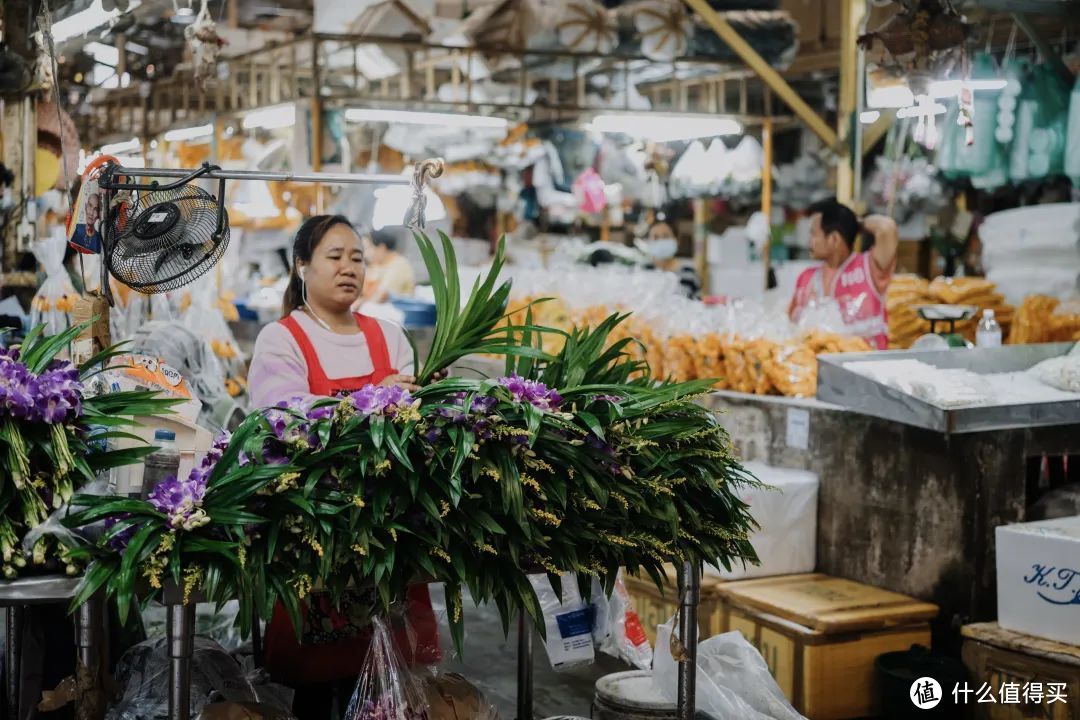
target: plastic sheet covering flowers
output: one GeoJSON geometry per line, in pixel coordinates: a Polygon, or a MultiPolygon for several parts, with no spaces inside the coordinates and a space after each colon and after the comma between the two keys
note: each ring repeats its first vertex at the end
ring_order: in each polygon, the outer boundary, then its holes
{"type": "Polygon", "coordinates": [[[108,349],[79,368],[59,357],[83,328],[75,327],[53,336],[43,336],[43,325],[30,332],[21,345],[0,350],[0,463],[5,478],[0,487],[0,571],[6,581],[33,572],[78,572],[78,567],[56,535],[42,530],[49,516],[62,510],[77,489],[94,480],[100,471],[138,461],[148,449],[108,450],[109,440],[124,435],[122,428],[136,415],[152,415],[166,410],[171,404],[144,392],[127,392],[90,396],[83,382],[116,352],[108,349]]]}
{"type": "Polygon", "coordinates": [[[453,247],[444,239],[442,265],[426,238],[419,241],[435,288],[439,318],[432,353],[419,374],[426,378],[471,352],[500,352],[508,358],[503,376],[489,379],[445,378],[411,394],[399,389],[370,386],[343,398],[286,403],[249,416],[230,438],[224,438],[187,483],[172,482],[147,502],[78,496],[84,509],[70,521],[75,525],[110,518],[110,527],[100,542],[77,552],[91,561],[76,603],[103,586],[126,613],[132,601],[154,599],[169,580],[186,593],[201,591],[212,602],[240,599],[239,625],[246,629],[253,613],[267,619],[280,599],[298,629],[301,603],[311,592],[325,592],[339,600],[348,588],[368,588],[385,608],[403,598],[410,583],[445,581],[454,642],[461,648],[461,592],[498,605],[505,624],[523,606],[543,631],[542,614],[527,573],[546,570],[557,588],[561,572],[576,575],[586,596],[596,576],[611,589],[620,566],[660,582],[663,563],[689,559],[723,565],[756,559],[747,536],[754,522],[738,495],[741,486],[756,483],[735,460],[727,433],[695,399],[710,389],[710,379],[680,384],[657,383],[628,351],[633,339],[611,340],[624,316],[612,316],[592,328],[563,332],[533,326],[528,316],[521,325],[503,327],[509,285],[495,286],[502,255],[461,306],[453,247]],[[540,349],[543,334],[562,333],[562,350],[553,356],[540,349]]]}

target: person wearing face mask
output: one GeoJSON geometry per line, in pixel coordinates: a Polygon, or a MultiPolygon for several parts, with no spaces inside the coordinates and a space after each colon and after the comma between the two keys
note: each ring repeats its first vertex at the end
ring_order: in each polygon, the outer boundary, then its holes
{"type": "MultiPolygon", "coordinates": [[[[309,218],[296,233],[289,284],[284,298],[282,319],[265,327],[257,337],[249,373],[249,390],[254,406],[263,408],[298,399],[302,402],[351,393],[369,384],[396,385],[416,391],[413,352],[404,331],[395,324],[351,312],[350,307],[360,298],[365,280],[365,257],[361,239],[345,217],[325,215],[309,218]]],[[[313,593],[302,607],[303,624],[300,643],[284,608],[279,602],[266,633],[264,665],[275,679],[295,688],[294,713],[301,720],[330,718],[334,702],[344,711],[370,642],[369,613],[375,598],[359,590],[348,594],[338,607],[325,594],[313,593]]],[[[408,662],[430,664],[439,661],[438,630],[426,584],[409,588],[406,612],[409,629],[394,627],[399,649],[408,662]]]]}

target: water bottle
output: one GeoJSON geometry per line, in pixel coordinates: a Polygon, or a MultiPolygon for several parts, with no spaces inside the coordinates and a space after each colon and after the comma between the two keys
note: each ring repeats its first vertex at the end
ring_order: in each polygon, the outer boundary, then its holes
{"type": "Polygon", "coordinates": [[[1000,326],[995,317],[995,311],[992,309],[985,309],[977,329],[976,338],[976,346],[981,348],[986,347],[999,347],[1002,343],[1002,331],[1000,326]]]}
{"type": "Polygon", "coordinates": [[[171,476],[175,477],[178,472],[180,457],[178,447],[175,442],[175,432],[160,429],[155,431],[154,444],[159,448],[154,452],[146,457],[141,492],[141,496],[144,500],[159,483],[171,476]]]}

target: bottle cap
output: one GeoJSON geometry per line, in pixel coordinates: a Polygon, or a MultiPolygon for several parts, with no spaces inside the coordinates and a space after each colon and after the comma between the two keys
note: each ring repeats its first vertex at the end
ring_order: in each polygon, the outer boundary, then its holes
{"type": "Polygon", "coordinates": [[[175,441],[175,433],[172,431],[160,429],[155,431],[154,437],[155,441],[159,440],[168,441],[175,441]]]}
{"type": "Polygon", "coordinates": [[[995,309],[983,309],[983,318],[993,318],[995,315],[995,309]]]}

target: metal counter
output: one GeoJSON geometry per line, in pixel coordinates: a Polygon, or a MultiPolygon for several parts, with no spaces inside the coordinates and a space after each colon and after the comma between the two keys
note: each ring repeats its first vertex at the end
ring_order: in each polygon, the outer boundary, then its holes
{"type": "Polygon", "coordinates": [[[1075,347],[1074,343],[1007,346],[962,350],[877,352],[818,356],[818,399],[868,415],[943,433],[966,433],[1075,424],[1080,422],[1080,400],[1000,405],[976,405],[951,408],[940,407],[846,368],[846,363],[915,360],[943,369],[964,369],[980,374],[1015,372],[1026,370],[1044,360],[1068,354],[1075,347]]]}

